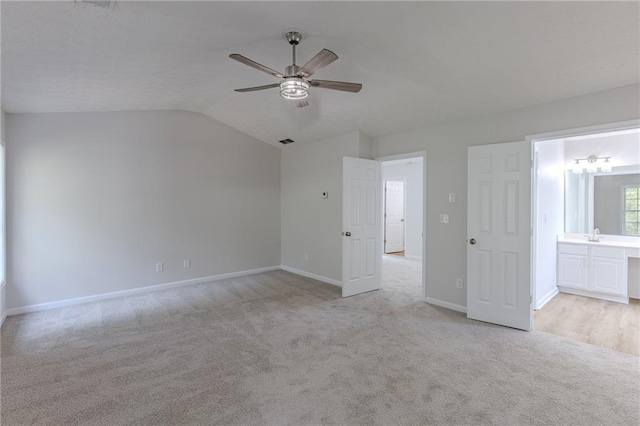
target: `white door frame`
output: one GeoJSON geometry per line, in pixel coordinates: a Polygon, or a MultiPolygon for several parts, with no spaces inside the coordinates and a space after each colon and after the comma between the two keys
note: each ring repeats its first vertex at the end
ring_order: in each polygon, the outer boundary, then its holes
{"type": "MultiPolygon", "coordinates": [[[[557,139],[601,133],[631,129],[640,127],[640,119],[635,119],[626,121],[583,127],[543,133],[526,136],[525,139],[530,145],[532,165],[535,158],[535,142],[557,139]]],[[[531,228],[532,232],[531,243],[531,265],[530,269],[531,273],[531,282],[532,294],[534,298],[533,305],[537,307],[537,284],[536,280],[535,267],[537,263],[536,254],[537,210],[536,208],[538,200],[536,195],[537,185],[537,176],[535,168],[532,169],[531,190],[531,228]]]]}
{"type": "MultiPolygon", "coordinates": [[[[407,198],[406,196],[407,192],[407,181],[406,177],[396,177],[394,178],[383,179],[383,214],[384,218],[383,229],[383,246],[383,254],[386,254],[386,243],[384,242],[386,238],[386,192],[385,188],[388,181],[403,181],[403,214],[404,218],[403,231],[403,246],[406,250],[406,224],[407,198]]],[[[406,255],[406,251],[405,249],[405,257],[406,255]]]]}
{"type": "MultiPolygon", "coordinates": [[[[426,303],[427,285],[426,275],[427,265],[427,253],[426,249],[427,233],[427,184],[427,151],[420,151],[416,152],[404,153],[393,155],[377,157],[374,159],[381,162],[404,159],[415,158],[422,157],[423,189],[423,197],[422,232],[422,298],[426,303]]],[[[384,246],[381,252],[384,253],[384,246]]]]}

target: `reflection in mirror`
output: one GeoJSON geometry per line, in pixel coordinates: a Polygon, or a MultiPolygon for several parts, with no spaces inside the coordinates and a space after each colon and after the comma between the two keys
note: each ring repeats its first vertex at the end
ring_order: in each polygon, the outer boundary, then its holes
{"type": "Polygon", "coordinates": [[[639,235],[640,231],[639,226],[640,166],[628,166],[626,167],[614,167],[612,172],[604,174],[600,173],[590,174],[584,173],[578,174],[568,171],[565,176],[565,232],[589,234],[595,228],[599,228],[602,234],[617,235],[639,235]]]}
{"type": "Polygon", "coordinates": [[[602,176],[594,176],[594,227],[600,228],[600,233],[614,235],[638,235],[638,200],[637,196],[640,185],[640,173],[626,174],[602,176]]]}

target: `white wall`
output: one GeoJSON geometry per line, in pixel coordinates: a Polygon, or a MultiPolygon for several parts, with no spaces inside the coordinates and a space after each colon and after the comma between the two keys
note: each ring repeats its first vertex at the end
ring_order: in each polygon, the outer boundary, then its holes
{"type": "MultiPolygon", "coordinates": [[[[582,137],[568,138],[565,141],[565,168],[569,170],[573,168],[575,159],[586,158],[591,155],[595,155],[599,157],[611,157],[610,164],[614,167],[636,165],[640,164],[640,133],[636,132],[614,132],[605,136],[599,137],[595,135],[589,135],[582,137]]],[[[581,164],[584,168],[586,162],[582,161],[581,164]]]]}
{"type": "Polygon", "coordinates": [[[13,308],[264,267],[280,265],[280,151],[275,148],[200,114],[176,111],[150,112],[36,114],[7,114],[8,279],[8,307],[13,308]],[[156,262],[164,262],[165,272],[155,272],[156,262]],[[183,269],[183,259],[191,259],[191,269],[183,269]]]}
{"type": "Polygon", "coordinates": [[[503,113],[498,113],[460,122],[444,124],[390,135],[374,139],[374,155],[378,157],[427,150],[427,226],[425,232],[427,250],[425,254],[426,262],[427,297],[466,307],[466,289],[456,289],[455,278],[466,270],[466,215],[467,150],[469,146],[524,140],[526,136],[548,132],[640,118],[639,85],[636,84],[503,113]],[[449,212],[450,224],[438,224],[439,213],[449,212]],[[457,203],[448,204],[448,195],[451,191],[457,193],[457,203]]]}
{"type": "Polygon", "coordinates": [[[341,136],[310,143],[303,143],[287,145],[281,150],[282,246],[282,265],[336,283],[342,282],[342,160],[344,156],[359,157],[362,150],[364,159],[371,152],[366,137],[357,131],[341,136]],[[321,194],[328,191],[328,199],[323,199],[321,194]]]}
{"type": "Polygon", "coordinates": [[[404,178],[406,182],[405,191],[405,256],[417,258],[422,258],[422,241],[423,207],[423,165],[421,159],[410,164],[394,164],[388,165],[383,163],[382,172],[383,180],[392,180],[398,178],[404,178]]]}
{"type": "Polygon", "coordinates": [[[536,207],[537,213],[534,217],[535,247],[536,265],[534,265],[535,271],[536,291],[534,297],[534,307],[539,309],[558,292],[557,283],[557,235],[564,233],[564,141],[562,139],[539,142],[535,143],[537,184],[536,189],[536,207]]]}
{"type": "Polygon", "coordinates": [[[359,144],[359,158],[368,159],[373,159],[373,146],[372,139],[367,136],[361,132],[358,132],[359,144]]]}

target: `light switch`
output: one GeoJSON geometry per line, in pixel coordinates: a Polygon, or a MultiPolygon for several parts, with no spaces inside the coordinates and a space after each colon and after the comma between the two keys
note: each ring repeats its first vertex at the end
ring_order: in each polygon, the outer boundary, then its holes
{"type": "Polygon", "coordinates": [[[447,214],[440,214],[440,223],[444,224],[448,224],[449,222],[449,215],[447,214]]]}

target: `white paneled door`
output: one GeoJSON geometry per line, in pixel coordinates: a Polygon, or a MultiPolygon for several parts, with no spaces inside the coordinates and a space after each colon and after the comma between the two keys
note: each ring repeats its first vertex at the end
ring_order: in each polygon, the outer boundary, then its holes
{"type": "Polygon", "coordinates": [[[382,239],[382,220],[381,216],[382,204],[381,196],[382,192],[381,167],[379,161],[343,157],[343,260],[342,264],[343,276],[342,296],[345,297],[379,289],[380,285],[382,239]]]}
{"type": "Polygon", "coordinates": [[[385,182],[385,209],[384,213],[385,231],[384,239],[385,249],[385,253],[392,253],[404,251],[404,213],[404,181],[397,181],[389,180],[385,182]]]}
{"type": "Polygon", "coordinates": [[[472,147],[468,148],[468,223],[467,260],[467,314],[468,318],[530,331],[533,325],[530,273],[530,194],[531,172],[530,147],[524,142],[516,142],[472,147]]]}

